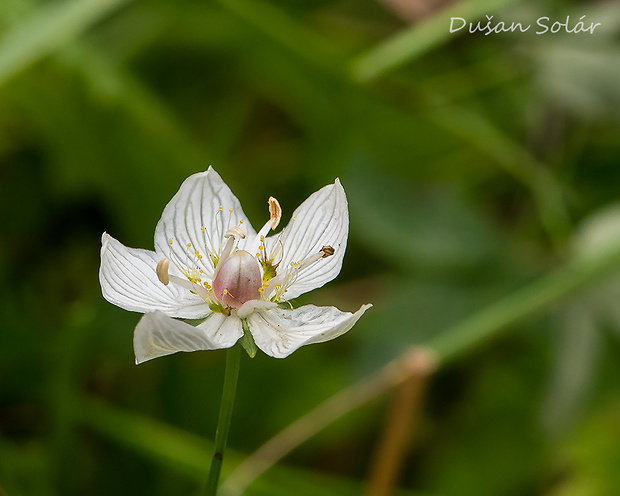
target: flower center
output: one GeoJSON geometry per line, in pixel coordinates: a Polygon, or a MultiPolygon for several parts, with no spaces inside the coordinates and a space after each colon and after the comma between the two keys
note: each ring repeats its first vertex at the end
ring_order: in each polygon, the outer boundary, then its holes
{"type": "Polygon", "coordinates": [[[258,263],[254,257],[246,251],[242,250],[238,250],[226,258],[219,266],[215,277],[213,281],[213,289],[217,298],[223,306],[228,307],[238,308],[248,301],[259,299],[260,295],[259,291],[262,287],[262,278],[258,263]]]}
{"type": "MultiPolygon", "coordinates": [[[[251,312],[271,308],[282,300],[286,292],[297,280],[300,272],[324,258],[332,256],[336,250],[330,246],[323,246],[320,250],[286,266],[281,266],[291,230],[288,228],[280,232],[271,243],[265,236],[279,224],[282,211],[276,198],[270,197],[268,202],[270,218],[252,240],[244,246],[247,250],[238,250],[239,242],[247,236],[241,219],[237,225],[230,227],[233,211],[229,210],[230,216],[227,230],[221,234],[219,221],[214,223],[214,232],[209,233],[205,227],[200,227],[204,237],[205,258],[189,241],[183,255],[173,249],[173,240],[169,239],[170,259],[164,258],[157,264],[156,271],[158,279],[165,285],[172,283],[187,289],[204,300],[212,311],[228,315],[231,309],[235,309],[241,318],[247,317],[251,312]],[[184,278],[169,273],[171,261],[184,278]],[[211,261],[211,266],[205,265],[205,261],[211,261]]],[[[221,214],[223,207],[221,206],[216,215],[221,214]]],[[[297,220],[293,215],[291,222],[297,220]]]]}

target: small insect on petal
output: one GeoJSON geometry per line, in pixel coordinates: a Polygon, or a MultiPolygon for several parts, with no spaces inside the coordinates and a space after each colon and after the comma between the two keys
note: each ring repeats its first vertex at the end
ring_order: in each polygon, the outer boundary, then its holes
{"type": "Polygon", "coordinates": [[[168,285],[170,281],[168,272],[169,268],[169,259],[165,258],[157,263],[156,271],[158,278],[164,285],[168,285]]]}
{"type": "Polygon", "coordinates": [[[322,258],[326,258],[333,255],[335,252],[334,248],[330,246],[323,246],[321,250],[322,254],[322,258]]]}

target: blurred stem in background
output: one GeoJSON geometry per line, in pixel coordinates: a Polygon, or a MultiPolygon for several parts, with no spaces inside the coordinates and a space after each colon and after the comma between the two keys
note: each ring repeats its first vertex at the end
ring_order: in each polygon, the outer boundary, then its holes
{"type": "MultiPolygon", "coordinates": [[[[510,326],[550,308],[576,293],[616,272],[620,266],[620,243],[596,258],[578,260],[557,271],[545,276],[456,325],[425,344],[438,364],[442,366],[464,355],[475,351],[510,328],[510,326]]],[[[369,377],[338,393],[277,434],[240,464],[222,485],[223,495],[230,496],[240,495],[257,478],[298,446],[338,419],[357,408],[371,401],[389,389],[399,386],[411,378],[410,356],[413,350],[407,350],[400,356],[369,377]]]]}
{"type": "Polygon", "coordinates": [[[371,376],[337,393],[281,431],[238,465],[222,485],[221,490],[224,496],[240,496],[252,482],[294,449],[324,428],[348,413],[366,404],[385,392],[409,381],[418,371],[416,364],[420,349],[410,349],[371,376]]]}
{"type": "MultiPolygon", "coordinates": [[[[57,2],[40,9],[26,21],[20,24],[14,30],[7,32],[0,45],[0,85],[45,56],[55,53],[58,49],[69,43],[86,31],[95,23],[119,8],[130,0],[74,0],[63,2],[57,2]]],[[[11,9],[7,9],[5,16],[9,15],[11,9]]]]}
{"type": "Polygon", "coordinates": [[[482,0],[478,1],[458,1],[444,9],[439,10],[425,20],[397,33],[356,58],[350,65],[353,78],[358,81],[363,82],[371,81],[425,53],[444,41],[449,35],[449,31],[446,27],[446,20],[453,16],[465,17],[471,19],[481,18],[490,12],[494,12],[517,2],[517,0],[482,0]]]}
{"type": "MultiPolygon", "coordinates": [[[[95,23],[130,0],[89,0],[82,2],[65,2],[40,11],[7,35],[0,45],[0,85],[38,60],[63,48],[61,60],[85,72],[95,83],[114,77],[114,85],[124,88],[125,101],[138,117],[146,114],[147,118],[143,119],[145,127],[153,127],[155,122],[166,131],[166,139],[176,138],[180,146],[171,148],[185,151],[178,158],[199,168],[203,157],[201,151],[179,130],[183,127],[167,114],[165,107],[144,88],[128,76],[114,70],[93,51],[79,44],[73,47],[65,46],[95,23]]],[[[451,105],[432,109],[430,116],[432,120],[479,148],[529,189],[536,205],[543,226],[556,250],[561,254],[562,244],[570,232],[570,221],[560,185],[551,172],[516,143],[512,141],[477,113],[451,105]]],[[[421,24],[399,33],[354,60],[351,69],[355,81],[374,79],[402,64],[422,55],[446,40],[445,18],[456,14],[474,19],[486,13],[512,4],[517,0],[486,0],[477,2],[457,2],[454,6],[440,10],[421,24]]],[[[297,56],[342,82],[347,82],[348,78],[338,69],[346,59],[337,47],[312,30],[302,25],[271,3],[245,0],[218,0],[221,5],[297,56]]],[[[426,95],[432,100],[441,103],[437,95],[426,95]]]]}
{"type": "MultiPolygon", "coordinates": [[[[518,322],[539,314],[578,292],[616,273],[620,265],[620,245],[616,245],[597,258],[581,259],[538,280],[460,323],[426,344],[442,365],[478,349],[518,322]]],[[[237,466],[221,487],[223,495],[231,496],[240,494],[262,474],[293,450],[336,420],[371,401],[387,391],[404,383],[412,377],[407,358],[412,351],[408,350],[402,356],[389,363],[371,376],[336,394],[280,432],[237,466]]],[[[198,473],[204,462],[207,453],[190,435],[133,415],[120,412],[100,404],[91,404],[91,400],[78,399],[74,413],[76,420],[138,451],[150,456],[157,452],[156,460],[169,460],[176,466],[198,473]]],[[[227,362],[228,386],[237,380],[228,371],[238,366],[240,347],[236,346],[227,352],[234,355],[227,362]]],[[[220,452],[225,432],[218,430],[219,443],[215,448],[216,453],[220,452]]],[[[230,415],[233,398],[221,405],[228,410],[224,416],[230,415]]]]}
{"type": "MultiPolygon", "coordinates": [[[[313,31],[298,23],[273,4],[260,1],[236,0],[219,0],[220,4],[252,25],[262,33],[296,55],[343,84],[356,85],[379,77],[403,64],[423,55],[445,41],[449,35],[445,20],[455,15],[473,19],[509,6],[518,0],[488,0],[465,2],[456,2],[451,6],[439,10],[422,22],[398,33],[347,64],[347,60],[337,47],[313,31]],[[349,69],[349,74],[341,70],[344,63],[349,69]]],[[[443,98],[430,91],[425,97],[434,104],[429,113],[430,119],[486,154],[530,191],[542,224],[554,248],[561,254],[563,250],[563,245],[570,233],[570,218],[560,184],[546,165],[539,162],[524,148],[508,137],[480,114],[448,102],[444,105],[443,98]]]]}
{"type": "Polygon", "coordinates": [[[429,379],[437,367],[434,354],[431,350],[414,348],[409,354],[408,359],[409,377],[395,390],[395,397],[387,413],[384,423],[384,429],[378,445],[374,453],[367,485],[365,492],[365,496],[387,496],[393,493],[398,481],[408,446],[415,435],[416,428],[422,412],[429,379]]]}
{"type": "Polygon", "coordinates": [[[506,136],[489,121],[480,114],[455,105],[443,106],[430,110],[430,119],[464,139],[490,157],[502,168],[525,186],[531,194],[543,227],[558,254],[562,254],[565,243],[571,232],[570,220],[561,185],[548,168],[537,160],[523,147],[506,136]]]}
{"type": "MultiPolygon", "coordinates": [[[[325,354],[309,350],[284,364],[256,359],[256,375],[240,386],[236,409],[269,413],[256,429],[243,424],[233,431],[220,489],[250,487],[245,494],[358,496],[363,489],[362,474],[380,416],[369,407],[359,413],[366,423],[342,422],[296,458],[269,468],[327,426],[386,392],[404,391],[410,378],[405,355],[389,361],[415,343],[435,352],[442,368],[459,359],[457,384],[434,383],[429,436],[401,486],[420,488],[427,494],[483,496],[542,490],[552,496],[617,493],[617,452],[613,436],[618,409],[602,424],[598,410],[607,400],[617,401],[617,344],[592,308],[605,303],[617,313],[618,290],[605,287],[604,280],[620,267],[620,248],[544,275],[550,265],[566,260],[577,222],[618,199],[618,6],[561,1],[537,5],[517,0],[458,0],[411,26],[391,16],[376,2],[243,0],[136,2],[129,0],[4,0],[0,9],[0,163],[4,227],[0,261],[2,329],[0,333],[0,480],[8,495],[45,496],[52,494],[186,494],[204,491],[205,468],[213,461],[213,441],[193,434],[216,422],[217,405],[195,393],[199,381],[214,380],[200,391],[218,391],[219,377],[192,373],[220,366],[218,353],[130,370],[127,342],[132,320],[101,310],[96,278],[99,217],[149,244],[148,214],[181,178],[214,162],[228,168],[240,188],[281,189],[292,197],[321,177],[345,177],[351,202],[385,208],[375,225],[351,223],[350,286],[361,294],[378,287],[375,324],[350,337],[350,347],[325,354]],[[583,309],[601,336],[601,353],[586,356],[590,373],[604,371],[594,387],[578,396],[579,425],[591,425],[576,455],[539,425],[539,390],[555,353],[552,336],[565,331],[576,354],[589,351],[578,338],[592,330],[560,304],[579,291],[583,309]],[[539,15],[568,15],[602,19],[606,30],[593,36],[451,35],[448,18],[534,20],[539,15]],[[479,350],[503,333],[517,333],[533,315],[558,310],[571,323],[533,333],[524,332],[484,354],[479,350]],[[470,249],[445,231],[472,228],[454,213],[473,207],[472,218],[490,228],[470,249]],[[360,170],[348,168],[359,152],[368,158],[372,170],[365,195],[353,194],[353,183],[360,170]],[[401,210],[389,182],[381,189],[373,179],[390,174],[416,202],[401,210]],[[375,227],[392,223],[398,235],[382,239],[375,227]],[[298,418],[242,462],[257,444],[298,418]],[[453,209],[437,191],[457,192],[453,209]],[[434,257],[409,248],[422,241],[434,257]],[[348,387],[361,369],[367,378],[348,387]],[[426,212],[416,225],[413,208],[426,212]],[[506,297],[506,288],[523,288],[506,297]]],[[[589,377],[570,355],[559,373],[565,383],[589,377]]],[[[396,474],[402,451],[385,470],[396,474]]]]}

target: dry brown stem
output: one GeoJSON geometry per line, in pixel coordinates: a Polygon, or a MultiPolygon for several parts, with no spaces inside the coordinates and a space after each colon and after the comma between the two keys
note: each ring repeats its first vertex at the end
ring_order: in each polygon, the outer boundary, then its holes
{"type": "MultiPolygon", "coordinates": [[[[409,381],[412,376],[419,373],[419,366],[418,362],[421,351],[419,348],[413,348],[403,353],[400,357],[390,362],[371,376],[337,393],[291,424],[273,437],[244,460],[223,483],[220,489],[222,496],[238,496],[258,477],[298,446],[341,417],[377,397],[388,390],[409,381]]],[[[436,363],[433,352],[429,350],[423,350],[430,363],[436,363]]]]}
{"type": "Polygon", "coordinates": [[[400,472],[407,445],[418,422],[429,376],[436,370],[436,361],[431,353],[424,349],[414,349],[407,356],[410,374],[406,380],[401,383],[396,392],[396,396],[386,417],[385,428],[374,457],[367,487],[365,492],[365,496],[389,496],[392,492],[400,472]]]}

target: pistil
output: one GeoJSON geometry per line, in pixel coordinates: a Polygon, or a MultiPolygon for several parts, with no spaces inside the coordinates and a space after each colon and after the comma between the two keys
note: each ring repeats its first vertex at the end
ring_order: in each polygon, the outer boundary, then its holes
{"type": "Polygon", "coordinates": [[[260,298],[260,288],[262,288],[262,280],[258,262],[247,251],[239,250],[230,256],[219,265],[217,274],[213,281],[213,289],[217,298],[225,307],[239,308],[245,303],[251,300],[256,300],[260,298]]]}

